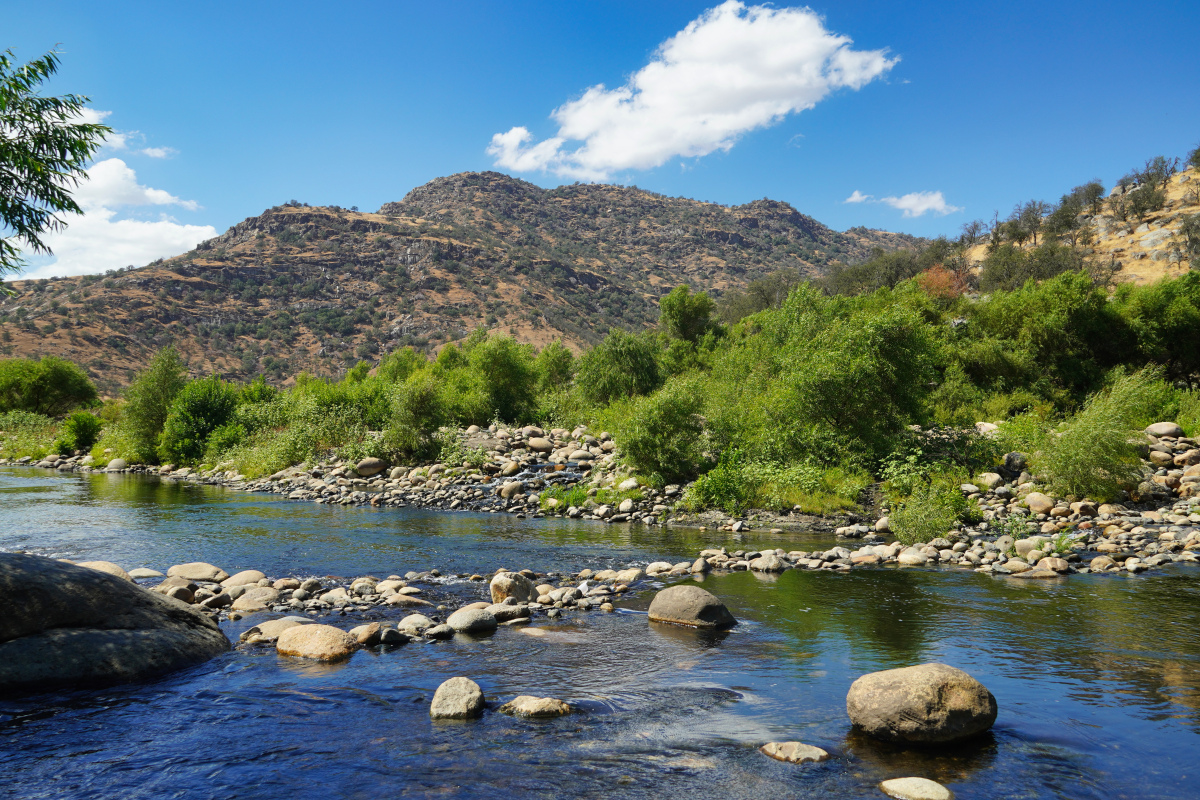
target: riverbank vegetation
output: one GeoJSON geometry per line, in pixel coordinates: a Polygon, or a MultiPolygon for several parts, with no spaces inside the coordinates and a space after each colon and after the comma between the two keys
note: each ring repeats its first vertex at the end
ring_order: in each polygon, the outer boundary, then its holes
{"type": "Polygon", "coordinates": [[[288,388],[274,388],[261,379],[239,385],[211,375],[188,381],[186,366],[173,348],[164,349],[121,397],[98,406],[94,390],[74,365],[51,358],[0,362],[0,456],[90,448],[97,460],[121,457],[130,462],[222,465],[252,478],[334,452],[347,459],[380,456],[394,462],[479,461],[453,432],[470,425],[531,423],[611,432],[626,467],[648,485],[691,484],[681,501],[692,509],[719,508],[734,514],[749,508],[829,513],[853,508],[873,484],[902,536],[916,540],[972,514],[958,489],[1011,450],[1028,454],[1028,469],[1064,495],[1108,501],[1141,480],[1136,434],[1147,423],[1172,418],[1190,434],[1200,431],[1200,271],[1145,286],[1113,285],[1078,244],[1087,239],[1059,211],[1075,219],[1093,207],[1097,188],[1088,183],[1053,207],[1019,210],[993,232],[990,254],[977,273],[963,259],[981,231],[968,231],[955,243],[941,238],[922,251],[884,254],[811,283],[785,271],[715,300],[681,285],[661,299],[659,325],[636,333],[616,328],[600,343],[577,356],[557,341],[539,350],[484,330],[442,348],[432,360],[408,346],[353,368],[337,382],[301,373],[288,388]],[[973,432],[980,421],[999,425],[988,437],[973,432]],[[69,422],[54,420],[77,408],[69,422]]]}

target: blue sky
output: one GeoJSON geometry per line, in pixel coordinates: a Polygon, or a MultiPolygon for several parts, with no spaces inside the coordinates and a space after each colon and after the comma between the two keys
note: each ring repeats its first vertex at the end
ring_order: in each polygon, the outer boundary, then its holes
{"type": "Polygon", "coordinates": [[[1,44],[26,61],[59,44],[64,65],[48,91],[84,93],[122,136],[99,155],[86,215],[53,241],[58,258],[32,260],[32,275],[95,271],[183,251],[200,239],[288,199],[373,210],[432,178],[463,171],[498,169],[544,186],[591,178],[731,205],[771,196],[837,229],[861,225],[924,235],[955,234],[963,223],[1032,198],[1051,199],[1095,176],[1110,184],[1154,154],[1181,155],[1200,142],[1200,64],[1195,3],[815,3],[811,6],[719,6],[717,2],[493,3],[106,3],[1,1],[1,44]]]}

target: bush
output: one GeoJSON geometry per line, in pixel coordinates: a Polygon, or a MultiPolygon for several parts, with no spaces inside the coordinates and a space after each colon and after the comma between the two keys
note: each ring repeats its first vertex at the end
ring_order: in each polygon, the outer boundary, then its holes
{"type": "Polygon", "coordinates": [[[186,370],[177,350],[172,345],[159,352],[126,391],[126,401],[118,425],[121,431],[114,437],[121,449],[115,451],[120,456],[140,463],[153,463],[157,461],[159,440],[173,401],[186,383],[186,370]]]}
{"type": "Polygon", "coordinates": [[[917,485],[911,495],[895,508],[889,518],[891,527],[900,542],[909,545],[924,543],[945,535],[953,530],[959,522],[971,518],[973,510],[959,488],[965,476],[954,471],[934,475],[917,485]]]}
{"type": "Polygon", "coordinates": [[[784,511],[796,508],[805,513],[826,514],[855,509],[861,492],[871,483],[871,476],[864,471],[837,467],[826,469],[813,464],[786,465],[749,460],[742,451],[733,450],[725,452],[716,467],[698,478],[688,490],[683,500],[684,505],[693,509],[720,508],[733,515],[749,508],[784,511]]]}
{"type": "Polygon", "coordinates": [[[694,377],[689,379],[675,379],[653,395],[617,403],[608,415],[615,439],[627,464],[652,483],[659,486],[685,481],[695,477],[704,465],[702,412],[704,392],[701,380],[694,377]]]}
{"type": "Polygon", "coordinates": [[[607,404],[620,399],[648,394],[658,388],[661,383],[656,344],[648,335],[634,335],[614,328],[602,342],[585,353],[578,360],[576,382],[585,401],[596,404],[607,404]]]}
{"type": "Polygon", "coordinates": [[[203,459],[205,463],[214,464],[224,460],[227,453],[247,439],[247,429],[240,423],[232,422],[215,428],[207,437],[203,459]]]}
{"type": "Polygon", "coordinates": [[[557,339],[544,347],[537,355],[534,361],[534,369],[538,385],[539,393],[544,394],[565,390],[573,377],[574,367],[574,357],[571,351],[557,339]]]}
{"type": "Polygon", "coordinates": [[[55,443],[55,447],[60,454],[70,454],[76,451],[90,451],[100,436],[104,424],[98,417],[91,413],[79,410],[68,417],[60,428],[58,437],[55,443]]]}
{"type": "Polygon", "coordinates": [[[194,380],[185,385],[173,399],[163,430],[157,452],[163,460],[181,464],[193,464],[198,462],[205,453],[207,439],[214,430],[227,424],[233,416],[240,393],[238,389],[215,376],[194,380]]]}
{"type": "Polygon", "coordinates": [[[1079,413],[1062,425],[1058,432],[1047,437],[1040,463],[1055,490],[1069,496],[1103,501],[1115,500],[1122,488],[1134,487],[1140,479],[1141,461],[1137,450],[1141,430],[1163,401],[1162,384],[1158,370],[1147,369],[1131,375],[1119,375],[1110,388],[1093,395],[1079,413]]]}
{"type": "Polygon", "coordinates": [[[53,356],[46,356],[38,360],[17,358],[0,360],[0,413],[18,410],[46,416],[58,416],[78,406],[88,407],[98,402],[96,389],[84,371],[72,362],[53,356]]]}
{"type": "MultiPolygon", "coordinates": [[[[508,337],[492,336],[478,343],[473,343],[466,355],[470,368],[477,373],[486,393],[488,409],[502,420],[516,422],[528,420],[533,414],[538,377],[532,349],[529,345],[523,345],[508,337]]],[[[471,419],[472,424],[485,421],[481,419],[471,419]]]]}

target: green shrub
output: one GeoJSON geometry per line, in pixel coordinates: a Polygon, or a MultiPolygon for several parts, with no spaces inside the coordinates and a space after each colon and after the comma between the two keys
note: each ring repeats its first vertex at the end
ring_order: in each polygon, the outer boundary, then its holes
{"type": "MultiPolygon", "coordinates": [[[[533,415],[538,378],[532,347],[503,336],[491,336],[480,342],[474,343],[466,353],[470,369],[476,372],[487,397],[487,416],[496,415],[499,419],[512,422],[528,421],[533,415]]],[[[485,420],[474,418],[469,423],[478,423],[485,420]]]]}
{"type": "Polygon", "coordinates": [[[214,430],[227,424],[233,416],[240,393],[237,387],[227,383],[215,376],[192,381],[184,386],[173,399],[163,430],[157,452],[163,460],[181,464],[197,464],[205,452],[206,440],[214,430]]]}
{"type": "Polygon", "coordinates": [[[39,360],[18,358],[0,359],[0,413],[17,410],[48,416],[57,416],[79,406],[88,407],[98,402],[96,389],[84,371],[72,362],[53,356],[45,356],[39,360]]]}
{"type": "Polygon", "coordinates": [[[94,414],[84,411],[77,411],[65,420],[59,430],[59,434],[54,446],[60,454],[70,454],[76,451],[90,451],[99,438],[103,427],[103,422],[94,414]]]}
{"type": "Polygon", "coordinates": [[[1066,495],[1102,501],[1114,500],[1123,488],[1135,486],[1140,478],[1141,462],[1137,449],[1141,430],[1162,400],[1160,371],[1147,369],[1134,374],[1119,376],[1108,390],[1101,391],[1089,398],[1083,409],[1047,438],[1039,466],[1046,474],[1055,490],[1066,495]]]}
{"type": "Polygon", "coordinates": [[[486,450],[479,447],[470,448],[466,446],[466,433],[460,429],[443,428],[434,434],[434,438],[440,443],[440,447],[437,460],[442,463],[452,467],[467,464],[475,469],[479,469],[490,460],[486,450]]]}
{"type": "Polygon", "coordinates": [[[225,460],[228,452],[246,440],[247,434],[245,426],[237,421],[214,428],[206,440],[203,462],[213,464],[225,460]]]}
{"type": "Polygon", "coordinates": [[[114,450],[118,455],[134,462],[153,463],[157,460],[159,440],[173,401],[186,383],[186,370],[177,350],[172,345],[159,352],[126,391],[126,402],[118,422],[119,432],[114,431],[113,441],[121,448],[114,450]]]}
{"type": "Polygon", "coordinates": [[[542,492],[539,496],[540,505],[543,510],[548,510],[548,501],[552,499],[559,500],[558,510],[563,511],[572,506],[583,507],[588,498],[586,487],[577,484],[569,487],[554,486],[542,492]]]}
{"type": "Polygon", "coordinates": [[[602,342],[586,352],[577,361],[576,382],[586,402],[597,404],[607,404],[620,399],[647,394],[658,388],[661,383],[656,344],[650,336],[631,334],[614,328],[602,342]]]}
{"type": "Polygon", "coordinates": [[[706,461],[703,450],[703,383],[697,376],[689,379],[674,379],[654,394],[616,404],[608,416],[617,443],[626,463],[652,483],[659,486],[689,480],[699,473],[706,461]]]}
{"type": "Polygon", "coordinates": [[[432,435],[450,420],[449,410],[443,396],[443,382],[429,370],[423,370],[412,375],[394,392],[392,421],[384,436],[384,442],[389,449],[408,456],[433,456],[438,446],[432,435]]]}
{"type": "Polygon", "coordinates": [[[890,515],[890,524],[899,541],[908,545],[924,543],[945,535],[953,530],[959,522],[974,519],[974,510],[959,488],[965,476],[952,471],[931,476],[930,480],[920,483],[915,489],[890,515]]]}
{"type": "Polygon", "coordinates": [[[540,394],[556,393],[567,389],[573,377],[575,362],[572,352],[556,338],[538,353],[534,361],[534,370],[540,394]]]}

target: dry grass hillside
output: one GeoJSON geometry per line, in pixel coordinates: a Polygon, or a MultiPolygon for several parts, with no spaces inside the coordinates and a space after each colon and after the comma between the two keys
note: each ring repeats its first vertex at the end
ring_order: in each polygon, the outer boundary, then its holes
{"type": "Polygon", "coordinates": [[[923,241],[907,235],[858,228],[838,233],[782,202],[763,200],[732,207],[658,195],[635,188],[580,184],[549,190],[497,173],[464,173],[432,181],[374,213],[289,203],[248,219],[183,255],[109,275],[13,282],[16,297],[0,298],[0,353],[11,356],[59,355],[82,364],[105,392],[116,391],[164,345],[176,343],[196,374],[215,373],[244,379],[262,372],[278,383],[301,371],[335,377],[355,363],[407,345],[430,350],[483,326],[540,346],[558,338],[575,348],[599,340],[612,326],[641,329],[658,319],[657,300],[680,282],[718,295],[783,268],[818,277],[834,262],[855,263],[875,250],[919,246],[923,241]]]}
{"type": "MultiPolygon", "coordinates": [[[[1178,277],[1189,270],[1189,260],[1184,252],[1180,228],[1182,221],[1189,216],[1200,213],[1200,172],[1190,167],[1173,176],[1165,189],[1166,203],[1161,210],[1148,213],[1143,220],[1121,220],[1114,214],[1113,203],[1122,193],[1118,188],[1111,191],[1100,214],[1085,217],[1095,236],[1084,250],[1097,264],[1114,268],[1113,281],[1140,284],[1152,283],[1165,277],[1178,277]]],[[[968,258],[981,263],[987,254],[987,245],[979,244],[969,250],[968,258]]]]}

